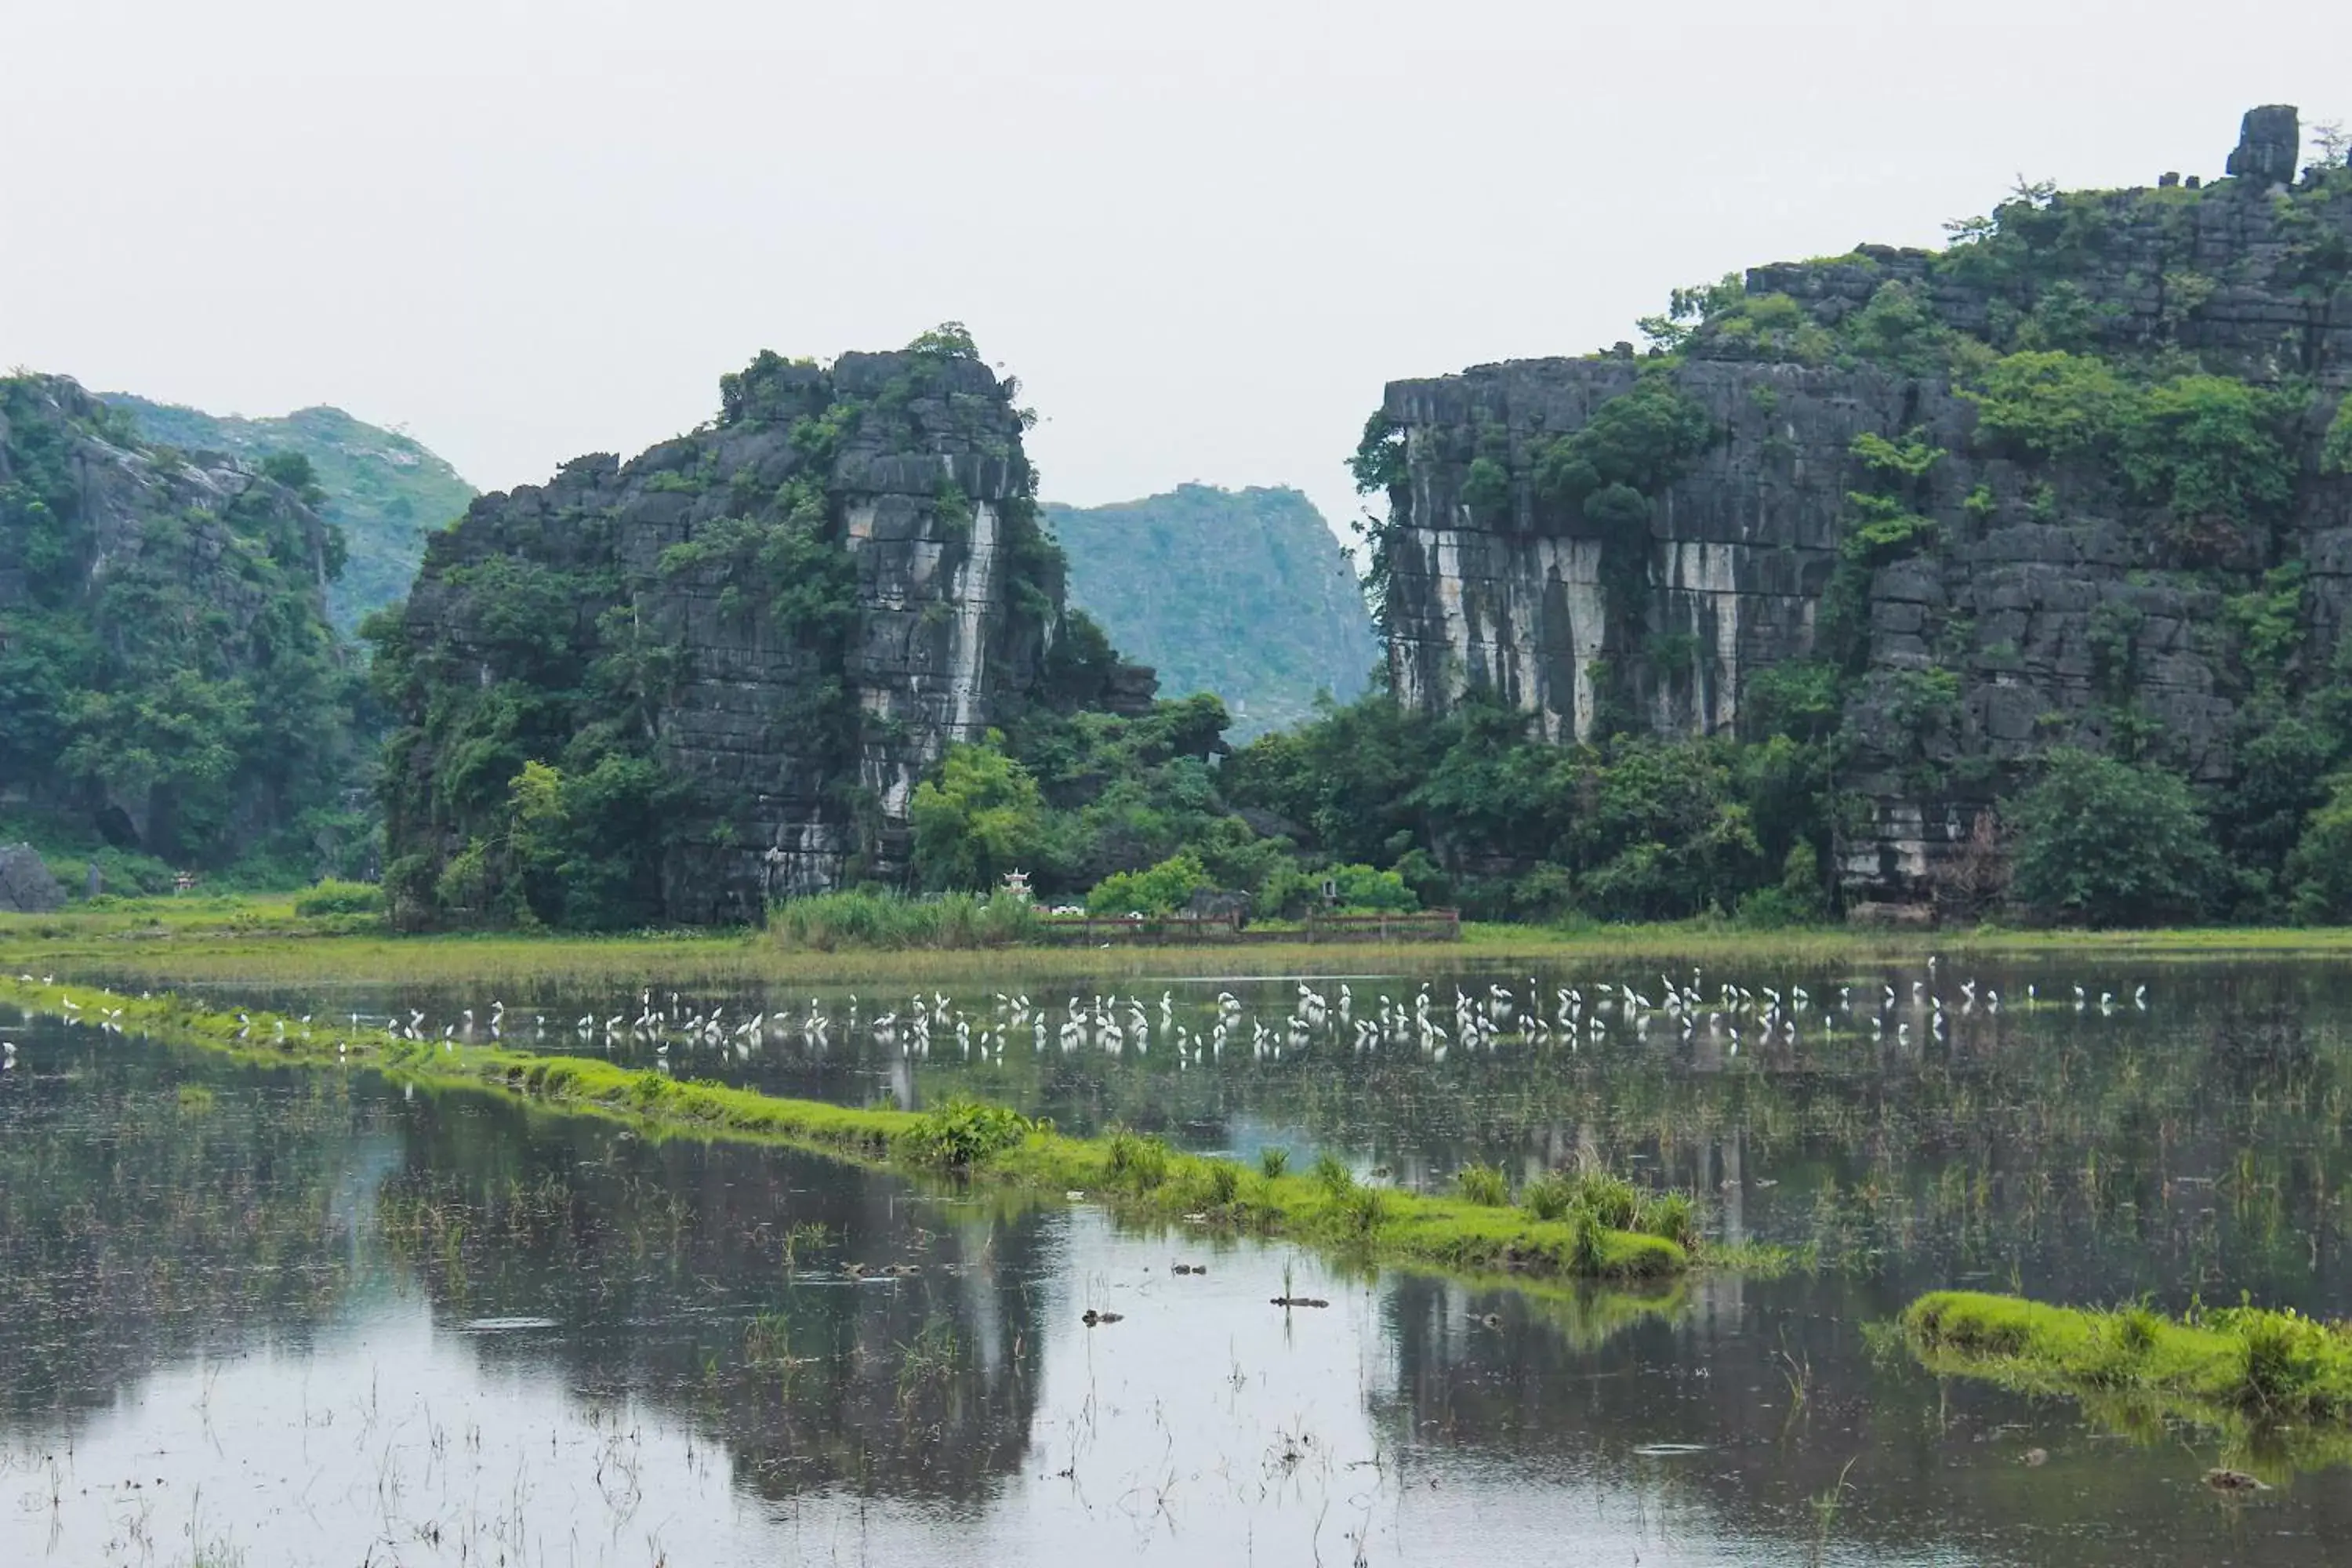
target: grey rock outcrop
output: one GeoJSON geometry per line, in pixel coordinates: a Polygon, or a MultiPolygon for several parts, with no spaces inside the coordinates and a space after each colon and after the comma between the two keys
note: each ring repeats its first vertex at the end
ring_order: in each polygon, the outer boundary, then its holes
{"type": "Polygon", "coordinates": [[[64,907],[66,894],[38,853],[27,844],[0,845],[0,912],[23,913],[47,913],[64,907]]]}
{"type": "Polygon", "coordinates": [[[2240,142],[2226,163],[2228,174],[2264,187],[2284,187],[2295,182],[2302,142],[2298,110],[2294,106],[2271,105],[2249,110],[2242,120],[2240,142]]]}
{"type": "MultiPolygon", "coordinates": [[[[1061,557],[1037,526],[1019,414],[988,366],[964,354],[847,353],[825,367],[767,357],[726,384],[727,411],[716,425],[658,445],[626,463],[606,454],[575,459],[548,483],[482,497],[456,528],[432,539],[401,630],[417,681],[403,700],[410,736],[387,805],[392,853],[442,868],[482,826],[435,804],[459,736],[432,727],[450,690],[555,680],[507,639],[482,588],[520,571],[554,573],[580,596],[554,633],[572,668],[635,647],[654,661],[633,686],[631,723],[646,753],[687,793],[668,822],[658,868],[658,918],[687,923],[756,920],[768,899],[831,889],[851,873],[889,879],[904,868],[915,783],[953,742],[972,741],[1053,688],[1074,700],[1150,706],[1151,672],[1117,666],[1073,674],[1055,666],[1063,595],[1061,557]]],[[[575,710],[565,721],[577,731],[614,716],[575,710]]]]}
{"type": "MultiPolygon", "coordinates": [[[[1596,531],[1547,504],[1529,477],[1539,449],[1661,368],[1615,355],[1510,362],[1388,386],[1382,412],[1406,443],[1388,540],[1391,682],[1402,700],[1437,713],[1480,691],[1530,710],[1552,740],[1592,740],[1603,717],[1598,675],[1630,693],[1633,726],[1661,734],[1735,734],[1765,672],[1820,655],[1823,603],[1849,524],[1848,492],[1870,487],[1855,438],[1916,439],[1944,452],[1908,506],[1934,522],[1935,547],[1868,574],[1865,664],[1846,688],[1852,789],[1868,808],[1840,843],[1838,871],[1849,906],[1926,907],[1951,898],[1981,816],[2028,761],[2058,743],[2108,744],[2118,680],[2192,774],[2210,783],[2231,777],[2232,727],[2248,693],[2221,611],[2284,560],[2305,563],[2305,661],[2323,669],[2352,614],[2352,481],[2317,470],[2317,433],[2352,380],[2352,188],[2305,187],[2289,211],[2268,186],[2294,177],[2294,110],[2250,113],[2231,183],[2053,197],[2048,210],[2086,237],[2070,263],[2095,348],[2121,354],[2169,347],[2256,383],[2318,387],[2295,499],[2276,527],[2180,542],[2196,520],[2175,519],[2098,464],[2013,460],[1978,438],[1978,411],[1947,376],[1816,353],[1811,363],[1737,333],[1702,328],[1666,375],[1706,416],[1713,441],[1652,501],[1639,624],[1612,614],[1596,531]],[[1466,500],[1474,453],[1508,453],[1508,503],[1466,500]]],[[[1760,267],[1747,274],[1748,297],[1782,295],[1829,334],[1897,282],[1949,328],[1989,340],[2032,302],[2002,279],[1979,280],[1926,252],[1867,247],[1832,261],[1760,267]]]]}

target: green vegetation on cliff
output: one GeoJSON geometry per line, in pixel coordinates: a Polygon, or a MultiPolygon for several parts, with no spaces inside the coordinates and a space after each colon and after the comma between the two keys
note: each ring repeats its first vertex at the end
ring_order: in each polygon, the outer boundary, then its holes
{"type": "Polygon", "coordinates": [[[22,375],[0,380],[0,813],[47,850],[101,855],[111,883],[169,882],[171,865],[299,880],[324,870],[364,868],[366,822],[347,803],[359,773],[353,733],[359,681],[323,616],[322,592],[341,565],[340,538],[312,510],[319,497],[299,456],[269,460],[256,471],[143,445],[124,416],[63,379],[22,375]]]}
{"type": "Polygon", "coordinates": [[[1320,515],[1303,494],[1288,489],[1227,489],[1187,483],[1166,494],[1088,509],[1048,504],[1045,515],[1068,558],[1070,599],[1092,616],[1124,654],[1156,668],[1162,691],[1177,696],[1208,692],[1224,700],[1236,741],[1289,726],[1310,717],[1319,692],[1345,703],[1361,695],[1379,651],[1356,574],[1320,515]]]}
{"type": "Polygon", "coordinates": [[[117,392],[101,395],[107,405],[126,414],[142,440],[186,451],[218,452],[257,464],[275,455],[297,454],[306,460],[322,498],[319,509],[325,521],[342,531],[346,558],[343,573],[328,589],[329,616],[341,633],[352,637],[363,616],[404,596],[424,552],[425,534],[460,516],[477,493],[446,461],[408,436],[366,424],[334,407],[319,406],[276,417],[248,418],[215,415],[117,392]]]}
{"type": "Polygon", "coordinates": [[[961,328],[949,325],[894,354],[846,354],[829,367],[767,353],[721,382],[719,420],[623,463],[599,455],[571,463],[549,484],[482,499],[457,527],[434,536],[415,589],[402,606],[371,619],[375,690],[395,721],[383,759],[387,892],[394,919],[408,926],[540,924],[581,929],[758,919],[768,900],[848,882],[902,880],[915,775],[982,721],[1084,708],[1124,671],[1099,634],[1061,609],[1062,558],[1038,522],[1012,384],[996,380],[961,328]]]}
{"type": "Polygon", "coordinates": [[[2335,158],[2298,172],[2293,110],[2251,113],[2230,180],[2083,194],[2025,186],[1937,251],[1872,247],[1681,289],[1643,327],[1653,352],[1500,364],[1391,388],[1352,460],[1359,485],[1390,502],[1370,554],[1397,690],[1236,757],[1227,792],[1308,825],[1314,845],[1398,869],[1423,892],[1494,912],[1688,913],[1710,906],[1779,918],[1885,900],[1967,920],[1993,912],[2087,924],[2352,919],[2352,883],[2339,874],[2352,777],[2352,583],[2337,563],[2352,417],[2352,334],[2327,304],[2352,283],[2352,172],[2335,158]],[[1653,754],[1680,792],[1640,782],[1653,754]]]}

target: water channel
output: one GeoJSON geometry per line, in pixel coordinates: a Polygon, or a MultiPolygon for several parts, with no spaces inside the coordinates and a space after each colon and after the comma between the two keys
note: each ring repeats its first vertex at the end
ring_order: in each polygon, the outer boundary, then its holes
{"type": "Polygon", "coordinates": [[[1255,1163],[1265,1147],[1339,1153],[1372,1179],[1436,1188],[1472,1158],[1526,1172],[1582,1159],[1702,1194],[1713,1234],[1808,1248],[1815,1267],[1775,1279],[1710,1272],[1659,1291],[1466,1285],[1274,1244],[1117,1226],[1089,1204],[957,1194],[775,1150],[666,1141],[475,1093],[411,1091],[364,1070],[264,1069],[82,1027],[0,1020],[19,1054],[0,1080],[0,1562],[78,1563],[2331,1563],[2352,1547],[2352,1472],[2225,1452],[2210,1432],[2114,1430],[2077,1405],[1927,1377],[1876,1330],[1921,1289],[1960,1283],[2080,1302],[2257,1300],[2338,1316],[2352,1310],[2346,1251],[2352,979],[2333,963],[2066,959],[1937,973],[1916,965],[1690,976],[1688,963],[1610,963],[1555,973],[1174,974],[1138,984],[927,988],[929,1050],[905,1026],[914,998],[792,988],[654,999],[662,1025],[635,1030],[644,994],[398,992],[377,982],[239,1002],[486,1038],[495,1004],[504,1038],[847,1102],[921,1105],[975,1092],[1086,1131],[1118,1122],[1255,1163]],[[1299,1035],[1300,981],[1363,1018],[1432,991],[1439,1018],[1508,988],[1518,1016],[1489,1043],[1365,1041],[1334,1017],[1299,1035]],[[1525,1003],[1568,986],[1604,1026],[1530,1039],[1525,1003]],[[1671,983],[1708,999],[1689,1020],[1596,1007],[1605,984],[1657,998],[1671,983]],[[2200,1479],[2222,1459],[2258,1465],[2272,1490],[2221,1498],[2200,1479]],[[1724,983],[1782,997],[1775,1028],[1721,1002],[1724,983]]]}

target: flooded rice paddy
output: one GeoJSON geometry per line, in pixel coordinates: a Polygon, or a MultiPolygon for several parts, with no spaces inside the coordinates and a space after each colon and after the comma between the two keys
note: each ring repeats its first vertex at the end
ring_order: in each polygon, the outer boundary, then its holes
{"type": "Polygon", "coordinates": [[[1125,1123],[1200,1151],[1336,1152],[1378,1180],[1437,1187],[1472,1159],[1523,1173],[1582,1159],[1702,1194],[1713,1235],[1808,1248],[1814,1268],[1775,1279],[1708,1272],[1659,1292],[1445,1281],[1280,1245],[1116,1226],[1089,1205],[956,1194],[771,1149],[666,1142],[478,1094],[411,1092],[367,1072],[269,1070],[62,1025],[0,1026],[19,1049],[0,1080],[0,1562],[81,1563],[2327,1563],[2352,1547],[2352,1473],[2297,1452],[2237,1452],[2196,1428],[2117,1430],[2074,1405],[1927,1378],[1874,1331],[1921,1289],[1960,1283],[2078,1302],[2256,1300],[2347,1314],[2352,978],[2333,963],[2071,961],[1930,973],[1922,966],[1721,975],[1619,963],[1573,973],[1315,976],[1213,976],[940,993],[859,996],[839,988],[706,994],[405,993],[377,984],[235,999],[362,1027],[502,1038],[847,1103],[999,1099],[1078,1131],[1125,1123]],[[2200,1479],[2224,1459],[2263,1474],[2271,1491],[2221,1498],[2200,1479]],[[1426,981],[1439,1033],[1359,1026],[1414,1010],[1426,981]],[[1668,983],[1700,994],[1686,1020],[1662,1006],[1668,983]]]}

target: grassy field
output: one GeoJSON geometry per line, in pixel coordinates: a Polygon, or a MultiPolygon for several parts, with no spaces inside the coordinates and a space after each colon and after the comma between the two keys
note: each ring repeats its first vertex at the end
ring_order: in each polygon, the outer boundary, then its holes
{"type": "Polygon", "coordinates": [[[1756,931],[1705,922],[1563,929],[1468,923],[1460,944],[1277,943],[1230,948],[1187,946],[796,951],[761,931],[688,931],[599,937],[509,933],[419,936],[393,935],[377,916],[299,916],[289,895],[106,900],[48,916],[0,915],[0,968],[144,982],[177,981],[288,984],[389,973],[419,983],[716,984],[766,981],[841,982],[1084,976],[1107,979],[1414,970],[1628,960],[1795,967],[1923,956],[2072,954],[2183,959],[2233,954],[2281,957],[2352,953],[2352,928],[2222,928],[2138,931],[1903,931],[1832,928],[1756,931]]]}

